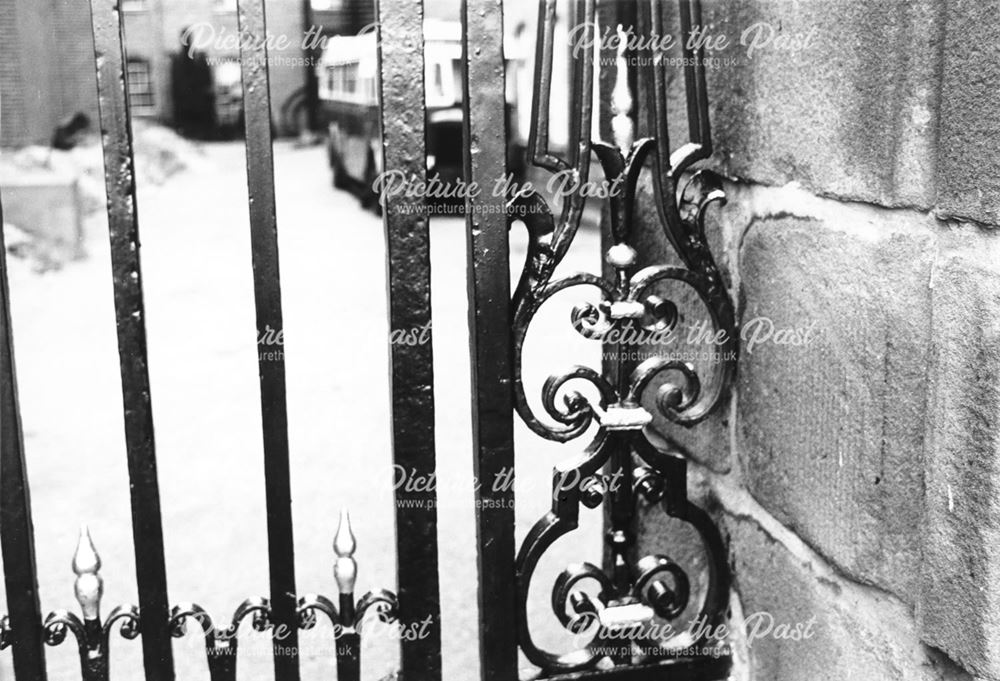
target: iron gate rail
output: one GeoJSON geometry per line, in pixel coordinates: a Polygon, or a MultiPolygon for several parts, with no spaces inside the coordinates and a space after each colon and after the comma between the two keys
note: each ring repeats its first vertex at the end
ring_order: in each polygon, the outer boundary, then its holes
{"type": "MultiPolygon", "coordinates": [[[[577,366],[551,376],[542,388],[543,415],[530,408],[521,371],[521,350],[535,314],[553,294],[581,285],[598,288],[603,302],[574,307],[573,326],[587,338],[601,340],[608,329],[665,329],[677,323],[676,305],[654,293],[657,284],[669,281],[690,286],[728,339],[722,351],[737,349],[733,307],[704,235],[705,210],[725,197],[712,174],[684,172],[711,153],[707,95],[701,53],[684,40],[702,21],[696,0],[679,1],[689,141],[672,149],[667,132],[667,82],[661,54],[619,47],[614,73],[596,72],[594,41],[570,56],[570,142],[563,156],[549,148],[549,119],[557,0],[540,0],[529,161],[544,173],[568,172],[583,184],[596,157],[607,181],[620,180],[625,192],[608,200],[606,274],[552,275],[574,240],[587,198],[582,191],[570,195],[558,215],[539,192],[507,196],[484,192],[466,201],[474,470],[478,481],[496,480],[514,468],[514,412],[539,436],[566,443],[596,427],[596,438],[582,453],[556,467],[554,473],[611,471],[625,476],[624,488],[554,489],[552,510],[516,545],[513,486],[476,485],[480,655],[483,681],[515,681],[519,651],[548,679],[720,679],[729,669],[729,659],[601,651],[602,634],[571,654],[552,654],[535,644],[526,615],[527,595],[537,561],[556,538],[576,529],[580,505],[607,508],[606,559],[603,567],[584,563],[568,567],[552,588],[552,612],[564,626],[623,626],[679,616],[691,596],[688,575],[664,553],[637,556],[635,526],[639,504],[660,505],[666,514],[690,524],[702,535],[708,557],[706,590],[700,610],[710,624],[724,619],[730,581],[722,541],[708,514],[687,500],[685,459],[651,442],[646,433],[654,410],[682,426],[694,426],[723,401],[736,361],[723,360],[706,383],[691,364],[662,358],[642,363],[621,359],[598,370],[577,366]],[[659,225],[681,265],[636,269],[636,209],[639,175],[650,164],[659,225]],[[515,291],[510,290],[508,231],[517,217],[529,232],[528,258],[515,291]],[[590,139],[594,82],[612,105],[601,110],[601,131],[613,130],[614,143],[590,139]],[[601,396],[594,402],[569,385],[589,382],[601,396]],[[588,579],[602,587],[596,600],[577,587],[588,579]],[[629,68],[627,57],[640,57],[641,68],[629,68]],[[651,401],[646,391],[662,380],[651,401]]],[[[0,648],[11,647],[18,680],[45,680],[45,646],[76,638],[84,681],[109,679],[108,642],[114,629],[130,640],[141,636],[146,681],[175,679],[171,639],[184,636],[192,622],[202,631],[211,681],[236,680],[239,625],[248,619],[257,631],[272,631],[275,680],[299,681],[298,630],[314,627],[321,613],[335,626],[338,680],[360,678],[361,623],[369,613],[408,627],[427,620],[426,636],[401,641],[401,677],[407,681],[439,681],[442,675],[436,492],[396,487],[397,593],[381,590],[355,598],[355,539],[345,512],[334,539],[337,598],[296,594],[284,355],[259,355],[270,595],[246,599],[221,626],[194,602],[169,606],[147,358],[132,131],[127,95],[124,23],[120,0],[91,0],[139,606],[119,606],[101,618],[101,562],[85,527],[72,562],[81,616],[60,609],[44,618],[40,608],[24,445],[18,408],[6,256],[0,228],[0,539],[9,612],[0,625],[0,648]]],[[[244,94],[253,280],[258,335],[282,327],[265,0],[238,0],[240,53],[244,94]]],[[[426,180],[422,1],[379,0],[377,11],[384,168],[426,180]]],[[[463,7],[464,180],[484,187],[507,175],[503,9],[500,0],[465,0],[463,7]]],[[[419,197],[391,197],[385,206],[390,329],[431,328],[428,209],[419,197]]],[[[430,344],[390,344],[393,463],[427,478],[435,473],[433,354],[430,344]]],[[[601,25],[637,22],[640,31],[661,31],[665,22],[661,0],[603,3],[575,0],[569,17],[593,38],[601,25]]]]}

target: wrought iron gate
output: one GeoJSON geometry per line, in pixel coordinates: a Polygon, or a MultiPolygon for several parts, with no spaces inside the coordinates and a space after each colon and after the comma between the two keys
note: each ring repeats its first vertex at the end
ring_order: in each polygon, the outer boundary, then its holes
{"type": "MultiPolygon", "coordinates": [[[[548,103],[551,93],[556,1],[540,1],[529,163],[547,173],[567,172],[578,185],[588,179],[593,151],[607,180],[623,188],[607,202],[606,272],[553,277],[575,236],[587,198],[582,190],[568,197],[558,213],[538,192],[493,196],[488,191],[467,201],[475,475],[482,482],[514,469],[514,412],[540,437],[567,443],[591,432],[592,443],[554,470],[595,480],[586,486],[554,489],[552,508],[517,547],[511,486],[479,485],[476,508],[482,677],[489,681],[516,680],[520,650],[545,678],[722,679],[730,669],[727,655],[681,656],[626,636],[651,622],[676,618],[694,595],[689,576],[665,554],[637,555],[634,528],[638,503],[659,504],[667,515],[693,525],[705,544],[707,583],[698,610],[708,626],[725,618],[730,579],[722,541],[709,516],[687,498],[685,459],[647,439],[653,410],[682,426],[696,426],[722,401],[735,368],[734,310],[702,230],[707,206],[725,198],[709,172],[686,172],[711,153],[707,95],[700,51],[683,41],[702,20],[694,0],[679,2],[689,141],[671,150],[667,122],[667,79],[660,52],[621,45],[610,52],[616,68],[596,70],[610,53],[594,39],[604,28],[622,23],[647,32],[661,31],[668,5],[657,0],[615,3],[575,2],[570,19],[590,37],[571,58],[570,143],[564,157],[550,149],[548,103]],[[544,382],[541,416],[532,410],[521,378],[521,349],[535,314],[552,295],[578,285],[598,288],[603,302],[576,306],[571,322],[578,332],[620,351],[602,370],[576,365],[544,382]],[[567,629],[598,632],[587,646],[567,654],[553,654],[534,643],[526,617],[528,591],[538,559],[557,538],[576,529],[580,505],[606,508],[606,564],[569,566],[552,587],[552,611],[567,629]],[[625,359],[619,339],[631,332],[670,330],[677,322],[677,306],[653,292],[665,280],[692,288],[723,335],[722,358],[707,380],[689,363],[659,356],[640,363],[625,359]],[[650,167],[660,229],[677,254],[679,264],[637,268],[635,205],[642,168],[650,167]],[[508,231],[516,217],[529,232],[528,258],[515,291],[510,292],[508,231]],[[614,141],[591,141],[595,76],[602,108],[600,126],[614,141]],[[603,469],[625,482],[611,489],[592,476],[603,469]],[[596,599],[578,587],[590,579],[601,588],[596,599]],[[598,400],[572,387],[578,382],[590,383],[598,400]]],[[[19,422],[6,265],[0,245],[0,530],[9,613],[3,620],[0,647],[11,647],[17,679],[46,679],[44,647],[75,637],[86,681],[107,680],[109,638],[115,630],[128,639],[141,638],[147,681],[168,681],[175,678],[171,640],[196,627],[203,636],[212,681],[235,680],[239,624],[248,617],[258,631],[272,631],[275,679],[298,680],[298,630],[312,628],[321,614],[336,626],[338,680],[360,677],[360,624],[366,615],[412,624],[430,618],[426,636],[401,642],[401,676],[408,681],[442,678],[435,492],[397,489],[397,589],[355,597],[354,538],[345,514],[335,539],[337,598],[295,595],[284,359],[259,361],[271,596],[248,599],[222,624],[192,602],[169,606],[147,364],[135,181],[120,0],[91,0],[129,471],[139,606],[118,606],[102,617],[100,560],[85,530],[73,560],[80,613],[40,611],[23,440],[19,422]]],[[[238,0],[241,41],[257,329],[282,329],[274,190],[264,0],[238,0]]],[[[425,179],[422,4],[413,0],[380,0],[379,23],[384,167],[425,179]]],[[[466,0],[464,12],[465,181],[485,186],[506,175],[505,91],[502,5],[496,0],[466,0]]],[[[398,198],[385,205],[391,328],[430,328],[429,216],[420,199],[398,198]]],[[[435,472],[432,345],[392,345],[391,394],[394,462],[422,476],[435,472]]],[[[698,633],[688,644],[710,646],[706,636],[698,633]]]]}

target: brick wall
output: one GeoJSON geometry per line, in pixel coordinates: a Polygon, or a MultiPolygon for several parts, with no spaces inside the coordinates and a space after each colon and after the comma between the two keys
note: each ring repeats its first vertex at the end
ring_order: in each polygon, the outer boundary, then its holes
{"type": "MultiPolygon", "coordinates": [[[[808,345],[744,344],[732,403],[692,433],[659,426],[695,459],[695,490],[713,508],[728,538],[735,572],[734,619],[769,611],[777,621],[804,622],[815,616],[814,636],[800,642],[770,638],[737,644],[741,676],[762,681],[1000,679],[1000,231],[1000,5],[969,0],[911,2],[707,1],[704,22],[736,43],[715,56],[736,60],[708,72],[716,153],[711,165],[726,176],[730,203],[710,214],[710,238],[729,279],[742,324],[765,316],[778,328],[813,329],[808,345]],[[801,50],[758,49],[749,57],[740,34],[758,22],[766,22],[780,35],[814,35],[801,50]]],[[[653,514],[643,520],[643,543],[670,551],[670,529],[653,514]]],[[[642,249],[647,263],[665,254],[666,245],[654,237],[642,249]]],[[[642,220],[656,220],[647,204],[642,220]]]]}

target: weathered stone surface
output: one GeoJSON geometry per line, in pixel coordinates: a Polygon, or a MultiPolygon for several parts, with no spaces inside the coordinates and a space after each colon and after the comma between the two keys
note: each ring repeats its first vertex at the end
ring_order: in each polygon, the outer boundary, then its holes
{"type": "Polygon", "coordinates": [[[941,89],[940,133],[937,154],[938,205],[942,213],[995,225],[1000,221],[1000,118],[995,114],[1000,108],[1000,16],[996,2],[978,2],[974,0],[959,0],[946,2],[947,22],[941,89]]]}
{"type": "MultiPolygon", "coordinates": [[[[706,58],[719,60],[707,71],[717,168],[732,176],[775,186],[795,181],[818,193],[885,205],[933,208],[942,214],[996,225],[1000,215],[1000,121],[993,113],[1000,105],[1000,50],[996,5],[975,0],[868,3],[857,1],[789,3],[780,0],[706,1],[704,19],[710,36],[726,36],[730,44],[724,49],[706,50],[706,58]]],[[[686,136],[680,69],[673,76],[672,120],[678,137],[686,136]]],[[[668,30],[677,31],[672,15],[668,30]]]]}
{"type": "Polygon", "coordinates": [[[747,636],[751,678],[770,681],[946,681],[973,681],[971,676],[942,655],[922,644],[909,607],[883,592],[841,580],[801,546],[794,552],[778,541],[752,519],[729,517],[726,521],[740,593],[740,604],[745,623],[736,627],[756,636],[747,636]],[[776,636],[781,624],[810,636],[795,640],[776,636]]]}
{"type": "Polygon", "coordinates": [[[934,162],[939,91],[939,64],[944,28],[942,3],[934,1],[871,3],[860,0],[791,3],[780,0],[713,1],[705,3],[704,20],[710,34],[728,36],[728,48],[705,53],[722,61],[707,71],[717,163],[729,175],[775,186],[796,180],[818,194],[838,196],[886,205],[911,205],[928,207],[934,203],[934,162]]]}
{"type": "Polygon", "coordinates": [[[933,327],[926,443],[926,514],[919,614],[924,638],[984,677],[1000,679],[1000,465],[1000,241],[973,230],[952,235],[965,245],[960,250],[942,253],[935,263],[932,298],[933,327]]]}
{"type": "MultiPolygon", "coordinates": [[[[730,176],[770,185],[798,182],[815,193],[889,206],[910,206],[994,226],[1000,219],[1000,120],[993,114],[1000,106],[1000,44],[996,5],[975,0],[868,3],[858,0],[794,3],[777,0],[705,1],[704,20],[708,35],[729,40],[725,49],[705,49],[716,167],[730,176]]],[[[671,130],[678,140],[687,136],[680,68],[672,73],[671,130]]],[[[678,31],[671,13],[666,31],[678,31]]]]}
{"type": "Polygon", "coordinates": [[[874,230],[859,216],[846,211],[839,224],[818,220],[760,219],[747,230],[741,252],[742,341],[739,379],[737,443],[748,488],[768,511],[855,579],[880,586],[912,603],[917,589],[923,489],[922,450],[929,324],[929,287],[934,240],[930,231],[920,225],[874,230]],[[776,344],[777,330],[792,330],[803,344],[776,344]],[[773,326],[775,333],[768,341],[753,343],[757,328],[765,332],[773,326]]]}

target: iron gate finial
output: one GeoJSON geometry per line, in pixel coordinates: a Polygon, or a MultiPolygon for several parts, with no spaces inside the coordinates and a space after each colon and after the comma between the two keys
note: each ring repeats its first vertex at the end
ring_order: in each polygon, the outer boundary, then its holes
{"type": "Polygon", "coordinates": [[[81,526],[78,545],[72,563],[73,572],[77,575],[74,586],[75,595],[85,620],[98,620],[100,616],[100,601],[102,597],[104,588],[103,579],[100,575],[101,561],[91,538],[88,526],[85,524],[81,526]]]}
{"type": "Polygon", "coordinates": [[[333,547],[337,557],[334,567],[335,578],[341,594],[353,594],[357,575],[357,563],[353,557],[357,544],[352,530],[349,511],[345,508],[341,510],[339,524],[334,538],[333,547]]]}
{"type": "Polygon", "coordinates": [[[109,681],[109,641],[113,629],[118,624],[121,636],[130,640],[137,638],[140,632],[138,608],[131,605],[115,607],[103,623],[100,616],[100,602],[103,595],[103,578],[100,574],[101,560],[91,537],[88,526],[84,523],[81,527],[78,543],[72,560],[72,570],[76,576],[74,592],[84,619],[66,610],[57,610],[48,615],[43,625],[46,644],[53,646],[60,645],[71,631],[76,640],[79,652],[83,681],[109,681]]]}

